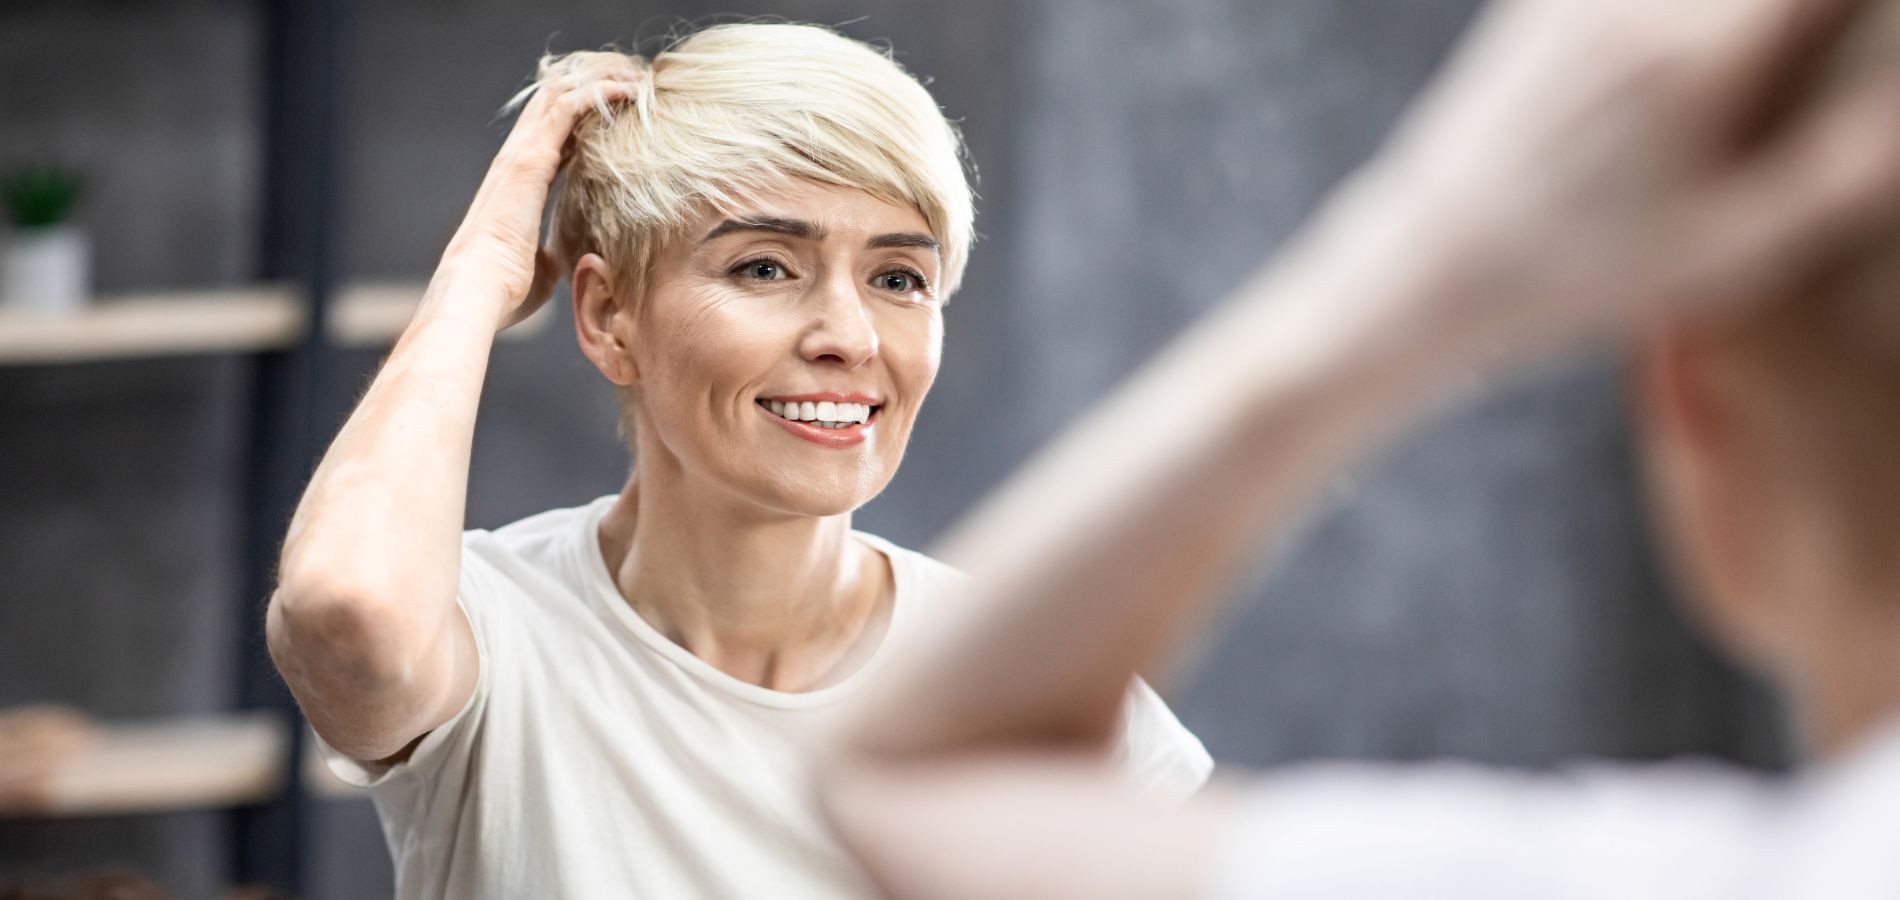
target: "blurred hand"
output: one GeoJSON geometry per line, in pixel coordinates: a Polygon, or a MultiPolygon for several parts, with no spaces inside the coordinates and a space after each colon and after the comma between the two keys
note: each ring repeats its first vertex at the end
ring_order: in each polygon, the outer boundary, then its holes
{"type": "Polygon", "coordinates": [[[551,254],[540,245],[541,221],[550,186],[565,163],[575,124],[588,113],[607,114],[613,105],[631,100],[648,74],[637,58],[614,52],[570,53],[549,66],[528,98],[439,265],[435,278],[491,286],[499,308],[492,310],[498,331],[526,318],[547,300],[560,277],[551,254]]]}
{"type": "Polygon", "coordinates": [[[1396,213],[1421,235],[1457,248],[1460,290],[1446,302],[1462,318],[1517,346],[1565,342],[1760,301],[1799,286],[1820,268],[1893,224],[1900,201],[1900,53],[1859,65],[1855,79],[1819,77],[1855,33],[1894,19],[1878,0],[1498,0],[1444,76],[1411,115],[1364,180],[1361,223],[1396,213]]]}

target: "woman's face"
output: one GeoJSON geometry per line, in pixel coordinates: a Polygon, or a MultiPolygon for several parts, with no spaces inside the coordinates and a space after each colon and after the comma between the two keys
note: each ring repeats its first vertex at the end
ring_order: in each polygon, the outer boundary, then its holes
{"type": "Polygon", "coordinates": [[[795,188],[758,202],[741,216],[709,213],[656,253],[647,298],[633,309],[631,331],[622,335],[633,366],[641,467],[647,478],[665,466],[769,508],[802,515],[836,515],[859,507],[885,488],[901,460],[916,415],[941,363],[940,255],[920,212],[847,188],[800,181],[795,188]]]}

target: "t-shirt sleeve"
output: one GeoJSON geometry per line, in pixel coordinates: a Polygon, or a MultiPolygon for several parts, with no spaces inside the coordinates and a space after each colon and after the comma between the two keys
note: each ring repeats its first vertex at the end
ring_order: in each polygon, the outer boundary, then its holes
{"type": "Polygon", "coordinates": [[[424,736],[407,759],[394,765],[354,759],[337,751],[317,736],[314,744],[324,764],[339,780],[357,787],[374,789],[403,778],[424,774],[442,768],[446,761],[459,756],[465,761],[471,753],[494,678],[494,655],[490,648],[497,635],[506,635],[509,631],[494,619],[506,612],[506,605],[498,602],[500,573],[465,540],[456,599],[459,608],[470,623],[478,654],[478,674],[475,688],[460,710],[448,720],[424,736]]]}
{"type": "Polygon", "coordinates": [[[1143,679],[1135,678],[1124,702],[1117,752],[1128,774],[1148,795],[1170,802],[1184,802],[1207,782],[1213,768],[1212,759],[1198,738],[1181,724],[1159,695],[1143,679]]]}
{"type": "Polygon", "coordinates": [[[1749,882],[1760,865],[1772,817],[1769,790],[1756,780],[1707,765],[1673,765],[1642,771],[1604,767],[1556,776],[1507,775],[1468,765],[1441,764],[1406,768],[1336,765],[1312,767],[1273,777],[1248,790],[1215,858],[1207,900],[1367,900],[1403,897],[1427,900],[1519,900],[1531,897],[1567,900],[1710,900],[1751,896],[1749,882]]]}

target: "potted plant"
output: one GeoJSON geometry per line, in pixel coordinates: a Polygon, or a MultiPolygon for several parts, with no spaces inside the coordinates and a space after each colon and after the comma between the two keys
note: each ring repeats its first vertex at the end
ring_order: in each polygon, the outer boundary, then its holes
{"type": "Polygon", "coordinates": [[[83,306],[90,294],[90,247],[85,231],[67,220],[80,196],[82,183],[78,173],[52,164],[22,167],[0,177],[0,199],[13,227],[0,246],[0,306],[46,312],[67,312],[83,306]]]}

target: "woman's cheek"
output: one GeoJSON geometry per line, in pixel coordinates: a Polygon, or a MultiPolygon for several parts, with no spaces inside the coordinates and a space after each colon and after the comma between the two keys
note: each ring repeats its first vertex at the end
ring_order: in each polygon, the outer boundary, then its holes
{"type": "Polygon", "coordinates": [[[903,388],[918,395],[927,390],[933,382],[941,361],[943,334],[943,325],[940,310],[932,308],[925,310],[896,310],[887,321],[883,334],[898,337],[895,341],[886,340],[886,347],[894,370],[893,374],[903,388]]]}

